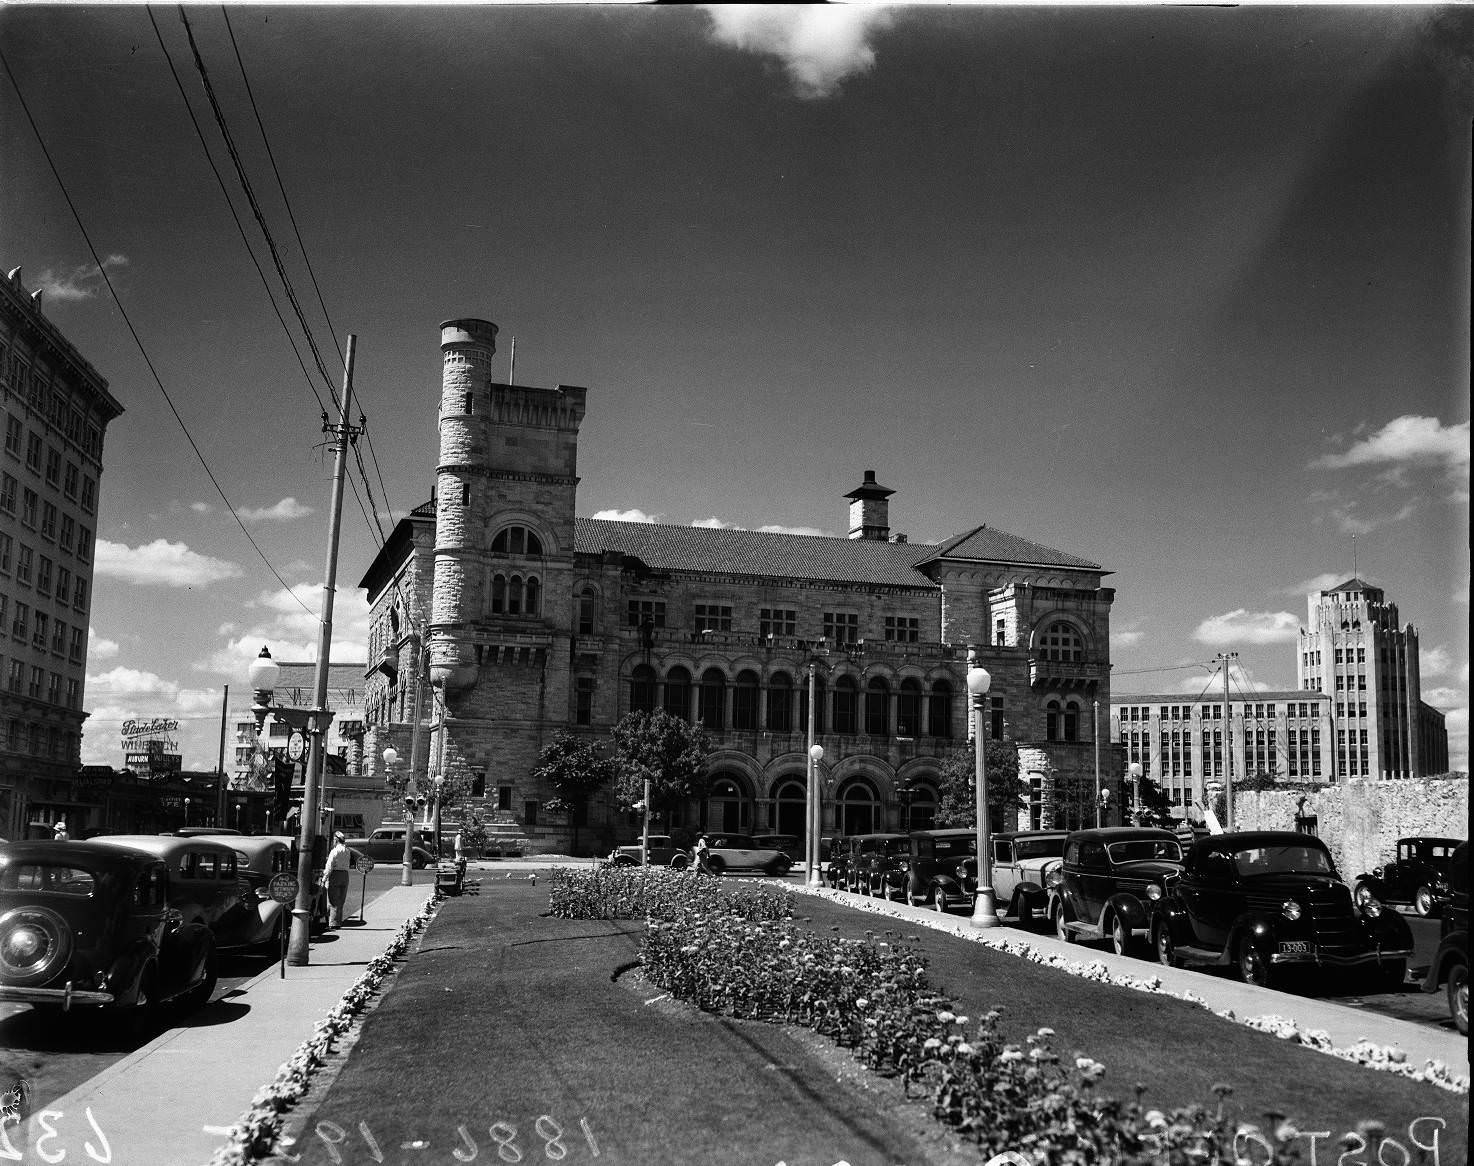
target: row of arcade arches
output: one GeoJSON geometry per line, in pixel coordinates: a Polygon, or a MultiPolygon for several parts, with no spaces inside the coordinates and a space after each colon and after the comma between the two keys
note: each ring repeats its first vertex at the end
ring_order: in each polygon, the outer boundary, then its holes
{"type": "MultiPolygon", "coordinates": [[[[823,832],[844,835],[930,828],[934,825],[938,801],[938,787],[933,777],[917,778],[896,791],[894,803],[888,806],[876,781],[868,775],[858,774],[842,779],[824,795],[823,832]]],[[[806,783],[802,774],[778,777],[762,806],[748,776],[732,770],[719,770],[712,780],[707,801],[706,829],[719,832],[803,835],[806,806],[806,783]]]]}

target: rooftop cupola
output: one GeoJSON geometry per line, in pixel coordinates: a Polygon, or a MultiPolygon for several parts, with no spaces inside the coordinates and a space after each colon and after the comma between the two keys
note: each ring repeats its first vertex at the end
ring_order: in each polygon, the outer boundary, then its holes
{"type": "Polygon", "coordinates": [[[854,539],[889,541],[888,499],[895,491],[878,484],[873,470],[865,470],[863,483],[845,496],[851,500],[849,512],[850,520],[849,538],[854,539]]]}

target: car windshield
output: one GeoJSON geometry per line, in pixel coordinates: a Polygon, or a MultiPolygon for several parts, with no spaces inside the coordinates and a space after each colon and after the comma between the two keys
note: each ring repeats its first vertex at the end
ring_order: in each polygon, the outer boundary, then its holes
{"type": "Polygon", "coordinates": [[[956,857],[976,853],[976,837],[972,836],[962,837],[940,838],[934,839],[934,854],[938,857],[956,857]]]}
{"type": "Polygon", "coordinates": [[[910,853],[910,839],[904,838],[889,839],[885,840],[883,846],[883,853],[887,856],[892,856],[910,853]]]}
{"type": "Polygon", "coordinates": [[[1106,848],[1111,862],[1117,864],[1126,862],[1156,860],[1180,862],[1182,857],[1179,843],[1174,839],[1140,838],[1108,844],[1106,848]]]}
{"type": "Polygon", "coordinates": [[[1312,845],[1290,844],[1247,848],[1234,851],[1233,858],[1237,873],[1241,876],[1272,874],[1332,874],[1333,870],[1329,856],[1326,851],[1312,845]]]}
{"type": "Polygon", "coordinates": [[[1058,837],[1043,839],[1023,839],[1015,840],[1014,848],[1015,858],[1019,860],[1046,857],[1059,857],[1063,856],[1065,837],[1062,835],[1058,837]]]}
{"type": "Polygon", "coordinates": [[[96,881],[93,872],[65,865],[34,863],[16,863],[0,866],[0,891],[38,892],[90,899],[96,892],[96,881]]]}

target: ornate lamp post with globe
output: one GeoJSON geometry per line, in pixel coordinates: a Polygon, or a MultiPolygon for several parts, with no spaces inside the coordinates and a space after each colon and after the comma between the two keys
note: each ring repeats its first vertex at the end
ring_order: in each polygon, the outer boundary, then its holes
{"type": "Polygon", "coordinates": [[[969,665],[966,682],[971,701],[975,758],[975,773],[977,812],[977,886],[971,923],[973,927],[986,928],[999,926],[991,877],[990,829],[987,793],[985,700],[991,681],[990,674],[978,662],[977,652],[974,648],[969,653],[969,665]]]}
{"type": "Polygon", "coordinates": [[[820,849],[820,842],[822,818],[822,805],[819,786],[819,765],[825,754],[823,746],[813,742],[807,750],[808,766],[807,832],[806,858],[806,881],[809,886],[820,887],[822,856],[820,849]]]}
{"type": "MultiPolygon", "coordinates": [[[[413,774],[411,773],[406,783],[403,798],[406,820],[406,830],[402,865],[401,886],[412,886],[414,821],[413,794],[413,774]]],[[[399,758],[397,751],[391,746],[384,749],[382,756],[386,766],[392,771],[398,762],[399,758]]]]}

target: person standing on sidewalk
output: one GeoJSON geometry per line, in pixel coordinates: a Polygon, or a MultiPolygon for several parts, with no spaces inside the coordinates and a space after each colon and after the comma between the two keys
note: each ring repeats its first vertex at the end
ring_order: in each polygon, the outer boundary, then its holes
{"type": "Polygon", "coordinates": [[[323,877],[329,904],[329,930],[342,927],[344,906],[347,898],[351,870],[356,867],[356,855],[346,844],[345,834],[339,831],[334,833],[334,846],[329,852],[323,877]]]}
{"type": "Polygon", "coordinates": [[[694,855],[697,871],[703,873],[711,873],[707,862],[709,849],[706,835],[703,833],[698,836],[694,849],[694,855]]]}

